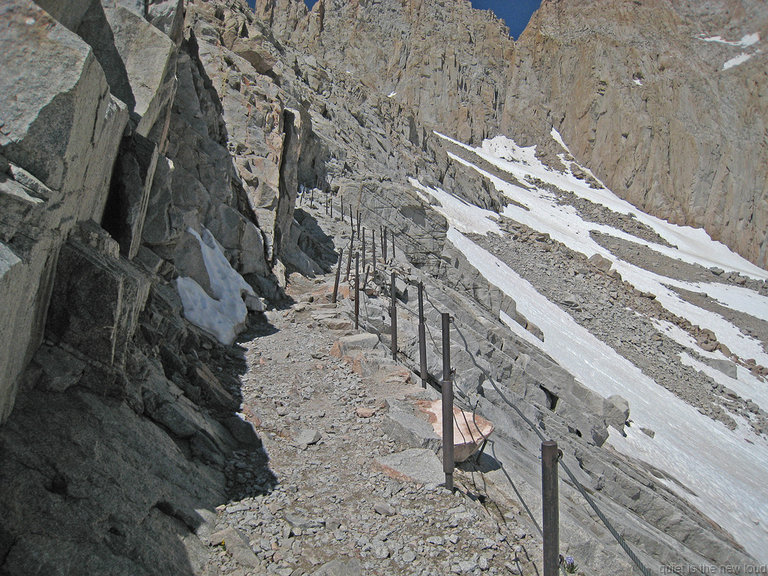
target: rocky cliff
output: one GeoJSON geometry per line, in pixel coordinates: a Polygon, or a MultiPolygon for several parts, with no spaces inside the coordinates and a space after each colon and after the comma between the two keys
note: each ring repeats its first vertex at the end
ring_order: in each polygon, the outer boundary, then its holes
{"type": "Polygon", "coordinates": [[[509,38],[504,27],[486,12],[471,9],[469,2],[352,2],[321,0],[309,14],[300,0],[256,0],[256,12],[270,23],[277,36],[316,56],[339,73],[349,73],[374,90],[402,103],[419,124],[476,144],[489,135],[504,134],[549,150],[549,161],[558,163],[554,146],[542,146],[553,126],[562,133],[576,158],[591,169],[610,188],[643,209],[672,222],[705,228],[712,236],[761,266],[768,262],[765,128],[768,111],[765,94],[765,59],[759,39],[768,37],[768,15],[764,3],[728,1],[697,3],[659,1],[639,3],[628,0],[591,2],[544,1],[517,43],[509,38]]]}
{"type": "MultiPolygon", "coordinates": [[[[490,380],[497,380],[537,425],[561,438],[566,459],[650,566],[672,563],[751,565],[753,561],[728,533],[674,492],[675,478],[604,446],[609,433],[627,425],[626,402],[596,394],[539,348],[544,333],[517,310],[516,300],[488,280],[448,239],[447,216],[425,195],[441,186],[472,205],[500,213],[508,202],[490,175],[467,167],[469,161],[501,173],[473,153],[432,133],[435,128],[472,143],[502,131],[542,144],[538,154],[554,165],[561,150],[550,137],[551,125],[560,126],[573,150],[607,182],[609,162],[595,151],[611,133],[639,121],[637,113],[607,123],[620,110],[595,104],[596,95],[614,98],[609,80],[629,70],[607,65],[632,34],[653,34],[644,27],[613,28],[642,9],[614,2],[588,19],[593,3],[571,18],[566,2],[547,2],[520,41],[514,44],[498,21],[460,1],[319,2],[311,13],[300,0],[257,0],[255,14],[244,2],[83,0],[65,5],[47,0],[12,0],[0,8],[0,325],[0,573],[206,574],[211,548],[201,539],[217,505],[248,495],[278,494],[259,438],[273,434],[249,412],[255,390],[275,394],[253,369],[260,361],[235,341],[259,349],[259,338],[276,330],[259,313],[291,304],[285,292],[289,277],[321,275],[353,246],[349,214],[380,242],[383,227],[397,248],[388,265],[405,279],[427,283],[433,324],[441,310],[451,310],[461,340],[452,349],[459,392],[499,423],[498,458],[534,493],[539,438],[510,413],[490,380]],[[300,191],[334,203],[336,218],[296,205],[300,191]],[[521,337],[498,320],[504,314],[524,332],[521,337]]],[[[594,332],[610,325],[616,347],[713,421],[765,435],[768,416],[762,408],[677,360],[680,348],[634,309],[713,345],[703,329],[677,317],[604,266],[525,226],[504,222],[505,235],[484,240],[487,248],[516,263],[594,332]],[[636,334],[659,336],[652,347],[632,348],[636,334]],[[553,269],[564,282],[549,289],[553,269]]],[[[612,538],[571,490],[563,506],[564,532],[586,567],[631,570],[612,538]]],[[[687,36],[696,17],[717,32],[722,5],[713,2],[704,8],[647,4],[648,26],[660,9],[673,11],[660,35],[690,38],[688,45],[720,55],[734,47],[687,36]]],[[[247,520],[270,536],[260,553],[270,570],[294,570],[273,547],[317,526],[276,527],[272,511],[247,520]]],[[[632,145],[641,159],[630,192],[661,159],[645,162],[666,143],[665,162],[678,153],[677,139],[638,129],[650,139],[632,145]]],[[[389,319],[376,285],[370,285],[364,327],[386,344],[389,319]]],[[[629,84],[616,92],[621,112],[655,74],[632,67],[629,84]]],[[[765,368],[734,353],[722,361],[731,372],[744,369],[764,377],[765,368]]],[[[406,313],[403,361],[415,359],[415,326],[406,313]]],[[[721,280],[765,293],[765,284],[733,273],[721,280]]],[[[720,105],[740,118],[739,101],[706,101],[710,121],[720,105]]],[[[291,336],[282,335],[274,352],[289,367],[291,336]]],[[[616,226],[642,236],[650,234],[626,214],[616,226]]],[[[661,209],[662,184],[642,200],[661,209]]],[[[439,373],[439,349],[430,345],[430,372],[439,373]]],[[[636,162],[636,155],[615,154],[612,165],[636,162]]],[[[669,99],[662,77],[659,81],[659,107],[669,99]]],[[[740,75],[762,57],[757,54],[734,71],[740,75]]],[[[742,30],[738,21],[722,33],[731,39],[742,30]]],[[[714,202],[719,193],[695,195],[696,202],[714,202]]],[[[759,335],[766,329],[758,318],[748,325],[759,335]]],[[[302,402],[312,399],[312,385],[302,386],[302,402]]],[[[751,219],[758,230],[758,190],[751,219]]],[[[697,187],[698,168],[684,176],[697,187]]],[[[703,279],[724,273],[695,269],[703,279]]],[[[377,447],[391,445],[367,430],[377,447]]],[[[282,318],[274,323],[287,332],[292,322],[282,318]]],[[[281,390],[294,395],[292,383],[280,382],[281,390]]],[[[400,299],[413,305],[405,284],[400,299]]],[[[301,339],[316,328],[313,316],[301,339]]],[[[325,393],[339,395],[331,381],[325,393]]]]}

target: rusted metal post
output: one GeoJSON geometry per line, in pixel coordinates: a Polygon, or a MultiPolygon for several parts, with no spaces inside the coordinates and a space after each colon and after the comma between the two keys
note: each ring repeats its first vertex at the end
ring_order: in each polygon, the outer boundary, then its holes
{"type": "Polygon", "coordinates": [[[445,484],[447,489],[453,491],[454,451],[453,401],[453,386],[450,362],[450,315],[442,312],[442,345],[443,367],[443,378],[441,383],[442,393],[442,406],[443,456],[443,468],[445,475],[445,484]]]}
{"type": "Polygon", "coordinates": [[[310,198],[310,208],[314,208],[314,188],[311,189],[310,198]]]}
{"type": "Polygon", "coordinates": [[[341,220],[343,224],[344,218],[344,207],[343,196],[341,199],[341,220]]]}
{"type": "Polygon", "coordinates": [[[338,290],[340,281],[341,270],[343,259],[344,250],[341,247],[338,259],[338,263],[335,277],[333,293],[332,294],[332,303],[337,303],[338,290]]]}
{"type": "Polygon", "coordinates": [[[418,288],[418,305],[419,321],[418,328],[419,346],[420,368],[420,375],[422,382],[422,387],[426,389],[428,376],[427,371],[426,346],[426,329],[424,316],[423,293],[423,282],[420,281],[418,288]]]}
{"type": "Polygon", "coordinates": [[[391,318],[391,348],[393,361],[397,359],[398,340],[397,339],[397,314],[395,276],[396,276],[394,270],[391,274],[390,294],[391,296],[391,306],[390,310],[391,318]]]}
{"type": "Polygon", "coordinates": [[[349,253],[347,262],[345,278],[345,282],[348,282],[350,279],[351,266],[352,256],[352,250],[354,246],[354,238],[352,237],[350,241],[349,253]]]}
{"type": "Polygon", "coordinates": [[[395,234],[391,232],[392,252],[392,260],[394,261],[396,258],[395,237],[395,234]]]}
{"type": "Polygon", "coordinates": [[[382,256],[385,263],[386,263],[387,259],[387,228],[383,228],[382,233],[382,256]]]}
{"type": "Polygon", "coordinates": [[[356,253],[355,258],[355,329],[359,329],[359,320],[360,298],[360,271],[359,266],[360,262],[359,253],[356,253]]]}
{"type": "Polygon", "coordinates": [[[362,287],[363,292],[365,292],[367,285],[370,269],[370,267],[365,267],[364,270],[365,272],[363,280],[362,287]]]}
{"type": "Polygon", "coordinates": [[[333,219],[333,200],[331,196],[329,203],[330,214],[330,218],[333,219]]]}
{"type": "Polygon", "coordinates": [[[543,570],[544,576],[557,576],[559,565],[559,508],[558,485],[558,465],[559,453],[556,441],[543,441],[541,445],[542,461],[542,514],[543,536],[543,570]]]}
{"type": "Polygon", "coordinates": [[[362,267],[364,271],[366,268],[366,231],[365,227],[362,227],[362,234],[361,239],[362,245],[361,249],[362,253],[362,267]]]}

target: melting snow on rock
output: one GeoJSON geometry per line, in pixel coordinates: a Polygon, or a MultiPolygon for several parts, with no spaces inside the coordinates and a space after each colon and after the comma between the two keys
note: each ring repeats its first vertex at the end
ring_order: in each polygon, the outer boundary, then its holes
{"type": "Polygon", "coordinates": [[[176,287],[182,301],[185,319],[212,334],[223,344],[232,344],[247,317],[247,308],[243,298],[243,293],[256,296],[252,288],[237,271],[232,268],[225,256],[221,247],[210,232],[203,227],[202,236],[192,229],[187,229],[199,242],[213,295],[209,295],[194,279],[187,277],[179,277],[176,281],[176,287]]]}

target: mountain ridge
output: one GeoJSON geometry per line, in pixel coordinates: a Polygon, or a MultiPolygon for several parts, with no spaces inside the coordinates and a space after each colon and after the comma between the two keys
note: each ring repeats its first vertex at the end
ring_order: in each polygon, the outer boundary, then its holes
{"type": "Polygon", "coordinates": [[[516,43],[505,35],[501,23],[485,11],[473,10],[468,2],[452,3],[449,11],[440,3],[417,1],[368,4],[321,0],[310,13],[298,0],[258,0],[255,12],[270,20],[278,40],[292,42],[341,73],[349,70],[370,86],[401,101],[420,123],[473,144],[496,133],[513,136],[523,144],[544,143],[553,125],[567,139],[576,158],[618,194],[655,215],[675,223],[705,228],[710,235],[762,267],[768,262],[766,167],[768,155],[764,134],[768,118],[768,103],[765,94],[764,54],[753,48],[754,57],[734,69],[717,69],[738,51],[730,46],[702,41],[701,35],[725,34],[737,39],[755,32],[768,39],[768,14],[760,3],[708,2],[695,9],[688,3],[663,0],[640,4],[627,0],[583,4],[545,0],[516,43]]]}

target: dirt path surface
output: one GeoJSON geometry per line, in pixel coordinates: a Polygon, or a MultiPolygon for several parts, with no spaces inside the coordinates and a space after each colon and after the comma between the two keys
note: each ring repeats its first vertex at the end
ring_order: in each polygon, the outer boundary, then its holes
{"type": "Polygon", "coordinates": [[[269,312],[251,328],[252,340],[242,341],[248,368],[243,381],[243,411],[265,444],[269,470],[254,469],[246,452],[232,463],[236,499],[218,508],[216,522],[205,531],[210,547],[208,574],[350,575],[355,574],[538,574],[541,540],[532,536],[531,525],[524,520],[517,504],[489,494],[480,472],[456,470],[454,494],[435,482],[419,483],[382,466],[377,460],[409,448],[388,437],[383,428],[388,399],[424,396],[419,380],[406,369],[385,358],[381,344],[358,355],[355,360],[330,355],[337,338],[356,333],[350,320],[330,300],[332,276],[313,280],[292,276],[288,291],[296,303],[288,309],[269,312]]]}

